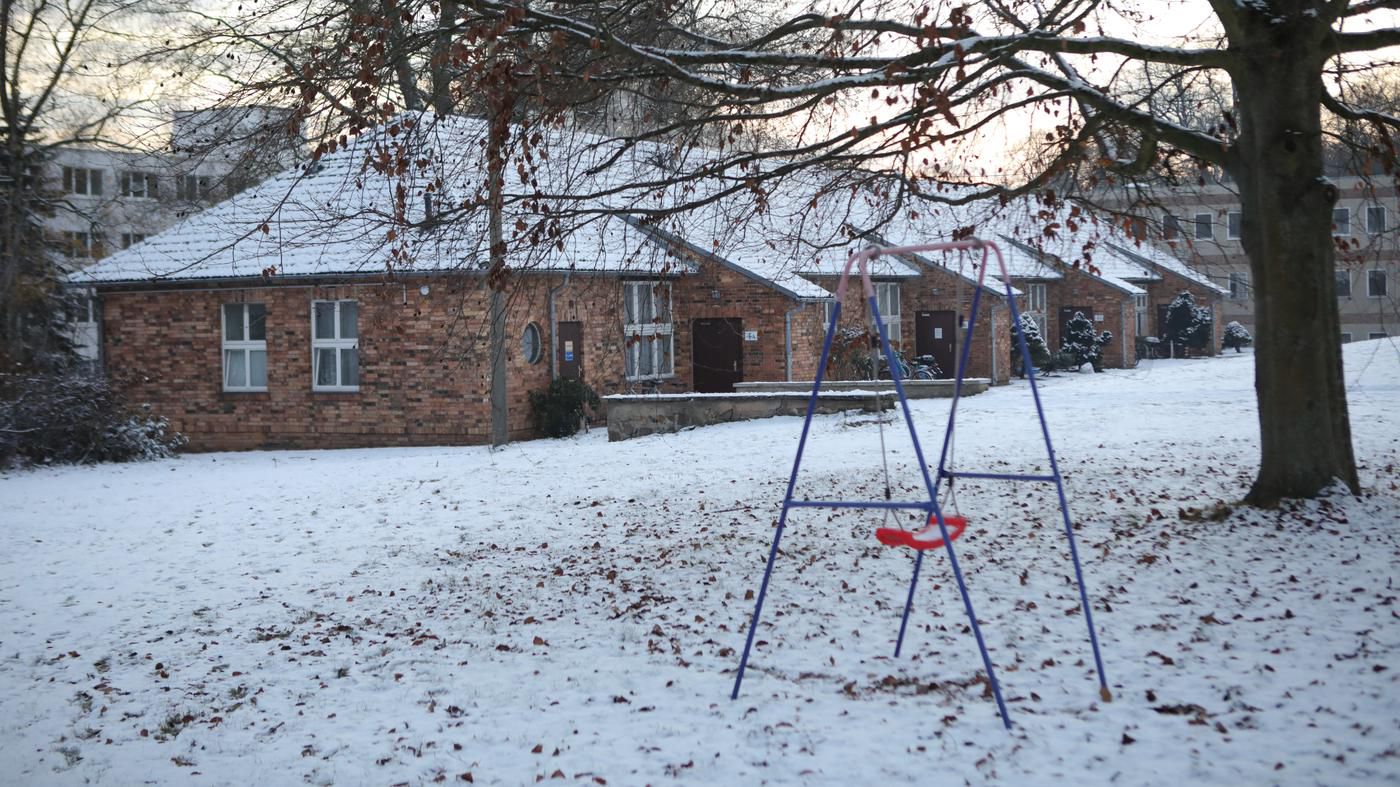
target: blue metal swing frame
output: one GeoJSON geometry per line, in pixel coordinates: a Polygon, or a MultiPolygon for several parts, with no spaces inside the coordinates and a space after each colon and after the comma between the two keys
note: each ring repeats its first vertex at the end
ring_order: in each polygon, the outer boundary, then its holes
{"type": "MultiPolygon", "coordinates": [[[[789,511],[796,508],[921,510],[927,519],[936,521],[993,694],[1001,720],[1009,730],[1012,724],[939,501],[937,482],[962,478],[1042,482],[1055,484],[1102,697],[1110,700],[1101,654],[1064,489],[1013,292],[1004,259],[995,243],[974,238],[955,242],[893,247],[870,247],[856,252],[848,259],[840,279],[783,504],[734,683],[731,699],[738,698],[789,511]],[[793,494],[852,268],[856,266],[876,327],[929,499],[910,501],[793,500],[793,494]],[[911,416],[905,391],[880,313],[869,271],[869,262],[879,255],[895,255],[937,251],[979,251],[983,254],[978,273],[954,385],[954,391],[936,473],[931,475],[911,416]],[[996,256],[1016,338],[1032,394],[1049,461],[1050,475],[1040,475],[953,471],[946,465],[990,255],[996,256]]],[[[925,552],[917,549],[894,656],[900,656],[925,552]]]]}

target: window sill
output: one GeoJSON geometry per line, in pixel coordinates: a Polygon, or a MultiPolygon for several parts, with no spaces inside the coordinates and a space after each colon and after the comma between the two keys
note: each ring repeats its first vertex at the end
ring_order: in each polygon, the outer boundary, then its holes
{"type": "Polygon", "coordinates": [[[677,376],[674,372],[670,374],[657,376],[633,377],[624,377],[625,382],[630,383],[657,382],[667,381],[676,379],[677,376]]]}
{"type": "Polygon", "coordinates": [[[268,393],[269,388],[264,387],[260,388],[226,388],[222,389],[222,393],[227,394],[263,394],[268,393]]]}
{"type": "Polygon", "coordinates": [[[318,394],[354,394],[360,392],[360,387],[317,387],[313,386],[312,392],[318,394]]]}

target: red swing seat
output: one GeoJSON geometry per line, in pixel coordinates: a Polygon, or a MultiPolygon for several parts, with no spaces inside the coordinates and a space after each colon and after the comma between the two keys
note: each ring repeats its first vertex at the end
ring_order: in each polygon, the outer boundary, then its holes
{"type": "MultiPolygon", "coordinates": [[[[897,528],[877,528],[875,534],[877,541],[886,546],[899,547],[906,547],[917,550],[935,549],[944,545],[936,516],[930,514],[926,528],[914,531],[897,528]]],[[[967,526],[967,519],[960,515],[945,515],[943,519],[949,534],[949,540],[956,541],[963,533],[967,526]]]]}

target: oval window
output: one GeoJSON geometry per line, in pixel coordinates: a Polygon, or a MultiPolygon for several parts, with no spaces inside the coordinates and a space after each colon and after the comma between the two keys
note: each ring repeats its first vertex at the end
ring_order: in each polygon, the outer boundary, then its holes
{"type": "Polygon", "coordinates": [[[531,322],[525,327],[522,339],[522,356],[527,364],[535,364],[541,359],[542,351],[542,346],[540,330],[536,323],[531,322]]]}

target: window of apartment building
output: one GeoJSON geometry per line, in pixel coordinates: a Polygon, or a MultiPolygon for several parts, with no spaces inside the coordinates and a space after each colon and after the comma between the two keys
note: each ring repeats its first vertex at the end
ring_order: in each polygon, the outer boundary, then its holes
{"type": "Polygon", "coordinates": [[[1367,233],[1374,235],[1378,235],[1386,232],[1386,225],[1387,221],[1386,210],[1384,206],[1368,206],[1366,210],[1367,233]]]}
{"type": "Polygon", "coordinates": [[[1350,208],[1333,208],[1332,215],[1333,234],[1336,236],[1347,236],[1351,234],[1350,219],[1350,208]]]}
{"type": "Polygon", "coordinates": [[[1230,272],[1228,281],[1229,297],[1232,300],[1243,300],[1249,297],[1248,272],[1230,272]]]}
{"type": "Polygon", "coordinates": [[[176,177],[176,198],[185,201],[195,201],[207,198],[211,190],[209,177],[192,174],[176,177]]]}
{"type": "Polygon", "coordinates": [[[1147,325],[1148,299],[1146,294],[1134,294],[1135,318],[1135,333],[1138,337],[1147,335],[1147,325]]]}
{"type": "Polygon", "coordinates": [[[155,198],[157,194],[157,180],[154,174],[136,171],[127,171],[120,174],[120,192],[123,197],[146,198],[155,198]]]}
{"type": "Polygon", "coordinates": [[[326,391],[358,391],[358,355],[357,302],[352,300],[312,301],[312,323],[313,390],[326,391]]]}
{"type": "Polygon", "coordinates": [[[1352,341],[1353,337],[1352,333],[1348,332],[1341,332],[1340,336],[1340,340],[1342,344],[1350,343],[1352,341]]]}
{"type": "Polygon", "coordinates": [[[1337,297],[1341,298],[1346,297],[1351,297],[1352,293],[1350,272],[1343,269],[1339,269],[1335,270],[1336,282],[1335,286],[1337,297]]]}
{"type": "Polygon", "coordinates": [[[1388,334],[1384,332],[1369,332],[1368,335],[1368,339],[1380,339],[1387,338],[1388,334]]]}
{"type": "Polygon", "coordinates": [[[878,307],[885,330],[886,335],[892,347],[899,348],[902,340],[901,329],[900,292],[900,285],[896,282],[875,282],[874,284],[878,307]]]}
{"type": "Polygon", "coordinates": [[[101,233],[82,231],[64,231],[62,235],[63,241],[63,253],[70,258],[99,258],[102,254],[101,233]]]}
{"type": "Polygon", "coordinates": [[[1367,293],[1369,297],[1383,297],[1387,295],[1387,272],[1382,269],[1372,269],[1367,272],[1367,293]]]}
{"type": "Polygon", "coordinates": [[[625,377],[630,380],[655,379],[672,375],[674,371],[674,342],[671,309],[671,287],[668,282],[646,281],[624,282],[625,338],[625,377]]]}
{"type": "Polygon", "coordinates": [[[222,316],[223,386],[224,391],[265,391],[267,387],[267,358],[265,328],[266,309],[264,304],[256,303],[224,304],[222,316]]]}
{"type": "Polygon", "coordinates": [[[148,236],[143,233],[132,233],[128,232],[121,234],[121,245],[123,249],[129,248],[134,245],[143,242],[148,236]]]}
{"type": "Polygon", "coordinates": [[[1166,240],[1173,240],[1177,238],[1181,235],[1181,230],[1180,219],[1176,216],[1172,214],[1164,214],[1162,223],[1163,229],[1163,238],[1166,240]]]}
{"type": "Polygon", "coordinates": [[[65,166],[63,170],[63,188],[66,193],[101,196],[103,192],[103,171],[99,169],[82,168],[65,166]]]}
{"type": "Polygon", "coordinates": [[[1242,235],[1242,213],[1239,211],[1229,211],[1227,214],[1227,238],[1234,240],[1240,239],[1242,235]]]}
{"type": "Polygon", "coordinates": [[[1196,213],[1194,216],[1194,235],[1197,240],[1214,240],[1214,232],[1213,215],[1210,213],[1196,213]]]}

